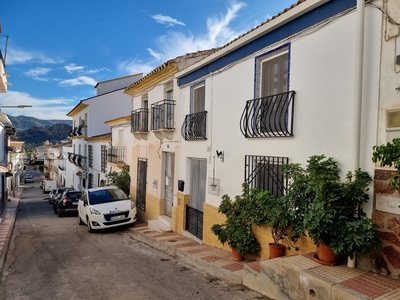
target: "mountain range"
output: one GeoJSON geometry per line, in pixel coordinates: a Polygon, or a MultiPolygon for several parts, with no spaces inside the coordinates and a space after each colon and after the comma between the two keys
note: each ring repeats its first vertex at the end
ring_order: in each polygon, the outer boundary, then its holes
{"type": "Polygon", "coordinates": [[[8,116],[8,117],[16,130],[16,138],[22,141],[24,141],[27,147],[32,147],[42,145],[47,140],[53,143],[57,143],[57,142],[67,138],[69,133],[72,128],[72,120],[43,120],[32,117],[26,116],[8,116]]]}

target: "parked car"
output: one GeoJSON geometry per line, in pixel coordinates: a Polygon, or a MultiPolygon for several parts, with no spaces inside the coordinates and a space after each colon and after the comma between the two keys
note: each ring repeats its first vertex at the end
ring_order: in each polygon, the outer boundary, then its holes
{"type": "Polygon", "coordinates": [[[52,198],[50,199],[49,197],[50,203],[52,203],[53,204],[59,200],[64,192],[67,190],[75,190],[71,187],[58,187],[53,194],[52,198]]]}
{"type": "Polygon", "coordinates": [[[54,208],[56,213],[58,213],[58,216],[61,217],[65,215],[65,213],[70,212],[77,212],[78,203],[80,196],[81,198],[82,193],[81,191],[69,190],[65,190],[60,199],[56,200],[54,204],[54,208]]]}
{"type": "Polygon", "coordinates": [[[89,232],[93,232],[93,230],[101,229],[119,226],[123,225],[132,224],[137,221],[137,211],[135,203],[120,189],[114,186],[109,186],[105,187],[87,189],[83,192],[78,204],[78,223],[81,225],[86,224],[89,232]]]}
{"type": "Polygon", "coordinates": [[[49,194],[48,198],[49,202],[49,203],[53,203],[53,200],[57,191],[57,189],[54,189],[50,191],[49,194]]]}
{"type": "Polygon", "coordinates": [[[33,183],[33,175],[29,173],[27,173],[25,174],[25,178],[24,182],[27,183],[33,183]]]}
{"type": "Polygon", "coordinates": [[[45,180],[41,180],[40,185],[39,185],[41,189],[43,189],[44,181],[45,180]]]}

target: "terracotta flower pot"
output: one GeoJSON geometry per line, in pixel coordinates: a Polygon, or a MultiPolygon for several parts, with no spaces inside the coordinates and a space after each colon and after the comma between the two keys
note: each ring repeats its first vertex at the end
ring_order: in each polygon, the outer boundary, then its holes
{"type": "Polygon", "coordinates": [[[244,259],[242,255],[235,249],[233,248],[231,248],[231,251],[233,260],[238,261],[243,261],[244,259]]]}
{"type": "Polygon", "coordinates": [[[321,262],[325,262],[328,264],[334,264],[336,263],[338,258],[336,254],[333,251],[331,247],[325,244],[322,243],[317,246],[317,254],[318,258],[321,262]]]}
{"type": "Polygon", "coordinates": [[[285,247],[281,244],[274,245],[276,244],[272,243],[269,243],[269,257],[270,259],[279,257],[283,256],[285,247]]]}

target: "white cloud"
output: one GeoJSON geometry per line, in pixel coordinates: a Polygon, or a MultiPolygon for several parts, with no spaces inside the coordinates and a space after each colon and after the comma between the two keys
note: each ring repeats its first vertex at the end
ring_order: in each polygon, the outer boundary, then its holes
{"type": "Polygon", "coordinates": [[[64,68],[67,72],[71,74],[73,73],[77,73],[86,75],[90,75],[95,74],[101,72],[107,72],[111,71],[107,68],[103,67],[95,69],[89,69],[85,66],[77,65],[74,63],[70,63],[66,65],[65,64],[64,68]]]}
{"type": "Polygon", "coordinates": [[[38,98],[32,96],[27,93],[14,91],[9,91],[4,94],[0,94],[0,105],[32,105],[32,108],[25,108],[21,109],[15,108],[3,108],[2,111],[8,114],[15,116],[22,115],[31,116],[42,119],[67,119],[66,114],[76,105],[69,100],[60,98],[52,98],[48,99],[38,98]]]}
{"type": "Polygon", "coordinates": [[[78,86],[87,85],[94,86],[98,83],[94,79],[88,76],[78,76],[78,77],[70,79],[63,80],[59,82],[60,85],[65,87],[66,86],[78,86]]]}
{"type": "Polygon", "coordinates": [[[228,42],[243,32],[241,31],[235,31],[230,26],[232,22],[237,16],[239,12],[246,4],[242,2],[234,2],[227,10],[225,14],[221,14],[215,17],[209,17],[207,20],[207,32],[201,36],[195,36],[190,33],[184,33],[173,31],[163,36],[159,37],[157,41],[159,46],[158,50],[148,48],[149,54],[157,60],[157,65],[167,60],[184,54],[218,47],[228,42]]]}
{"type": "Polygon", "coordinates": [[[237,16],[239,12],[246,4],[242,2],[233,2],[227,10],[225,14],[221,14],[215,17],[209,17],[206,22],[207,32],[200,36],[195,36],[190,33],[184,33],[176,31],[171,31],[157,39],[158,46],[157,49],[151,48],[146,48],[151,57],[148,62],[135,59],[120,63],[119,68],[120,70],[131,74],[139,72],[147,73],[155,67],[172,58],[188,53],[219,47],[225,44],[242,33],[243,32],[248,30],[248,28],[244,28],[240,30],[235,30],[231,28],[231,23],[237,16]]]}
{"type": "Polygon", "coordinates": [[[42,53],[35,51],[29,51],[18,49],[14,47],[10,47],[7,53],[6,62],[6,64],[12,65],[13,64],[21,64],[31,62],[33,62],[45,64],[53,64],[62,63],[61,59],[52,58],[42,53]]]}
{"type": "Polygon", "coordinates": [[[48,74],[52,69],[50,68],[41,67],[37,67],[29,70],[26,72],[25,73],[27,76],[32,78],[36,80],[43,81],[48,81],[51,79],[47,78],[43,77],[43,76],[48,74]]]}
{"type": "Polygon", "coordinates": [[[146,74],[150,72],[156,66],[154,66],[150,63],[145,63],[139,60],[135,59],[131,60],[122,62],[118,65],[118,69],[126,73],[131,74],[141,73],[146,74]]]}
{"type": "Polygon", "coordinates": [[[160,14],[156,14],[158,15],[153,15],[152,17],[156,22],[167,26],[168,27],[172,27],[176,25],[186,26],[184,25],[186,24],[176,19],[169,16],[162,15],[160,14]]]}
{"type": "Polygon", "coordinates": [[[160,60],[162,57],[162,53],[156,51],[150,48],[147,48],[147,50],[151,56],[155,58],[156,60],[160,60]]]}
{"type": "Polygon", "coordinates": [[[70,73],[78,72],[83,70],[87,67],[83,66],[76,65],[75,63],[71,63],[64,66],[64,67],[67,72],[70,73]]]}

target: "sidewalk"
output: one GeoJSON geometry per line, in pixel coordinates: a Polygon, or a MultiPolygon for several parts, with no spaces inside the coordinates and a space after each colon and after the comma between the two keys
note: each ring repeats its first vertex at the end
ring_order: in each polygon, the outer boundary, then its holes
{"type": "Polygon", "coordinates": [[[9,200],[6,204],[4,212],[0,216],[0,274],[2,274],[3,270],[4,263],[6,258],[9,245],[13,230],[17,212],[17,209],[19,201],[19,197],[14,198],[9,196],[9,200]]]}
{"type": "Polygon", "coordinates": [[[312,258],[312,253],[261,261],[247,262],[237,262],[233,261],[230,253],[214,247],[200,244],[179,234],[164,232],[159,232],[151,229],[145,224],[136,224],[131,230],[130,234],[134,238],[162,251],[164,251],[206,271],[211,275],[236,284],[242,284],[273,299],[319,299],[323,300],[332,299],[400,299],[400,281],[373,273],[349,268],[345,266],[323,266],[315,262],[312,258]]]}

